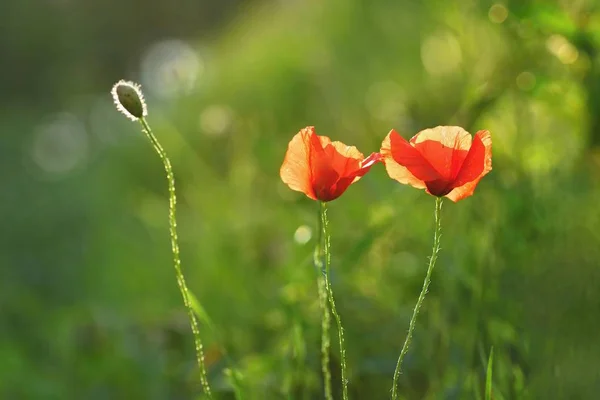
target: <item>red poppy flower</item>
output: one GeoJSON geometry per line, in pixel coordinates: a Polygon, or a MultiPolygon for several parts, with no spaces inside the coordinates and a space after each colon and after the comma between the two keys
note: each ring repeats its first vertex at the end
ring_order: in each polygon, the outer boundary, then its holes
{"type": "Polygon", "coordinates": [[[293,190],[302,192],[312,199],[326,202],[338,198],[353,183],[357,181],[368,172],[372,165],[380,161],[382,156],[378,153],[373,153],[366,159],[355,147],[346,145],[340,142],[332,142],[328,137],[316,135],[314,127],[310,126],[303,129],[293,137],[289,144],[280,172],[281,180],[293,190]]]}
{"type": "Polygon", "coordinates": [[[489,131],[483,130],[476,133],[474,137],[462,128],[454,126],[440,126],[421,131],[408,142],[393,129],[383,141],[381,151],[389,176],[401,183],[410,185],[416,188],[426,189],[428,193],[439,197],[444,196],[455,202],[472,195],[474,190],[480,179],[492,169],[492,143],[489,131]]]}

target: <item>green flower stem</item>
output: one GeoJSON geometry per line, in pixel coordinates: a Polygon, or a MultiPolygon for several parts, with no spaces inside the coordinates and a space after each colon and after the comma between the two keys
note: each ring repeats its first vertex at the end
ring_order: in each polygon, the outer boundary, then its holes
{"type": "Polygon", "coordinates": [[[317,240],[314,255],[314,264],[317,270],[318,297],[322,316],[321,321],[321,352],[322,356],[321,360],[324,383],[324,392],[326,400],[333,400],[331,381],[331,374],[329,366],[330,358],[329,354],[330,344],[329,329],[330,331],[331,318],[327,302],[327,294],[326,283],[324,275],[323,253],[324,249],[323,242],[323,222],[319,209],[318,218],[317,240]]]}
{"type": "Polygon", "coordinates": [[[342,383],[342,394],[343,400],[348,400],[348,384],[346,368],[346,353],[344,343],[344,332],[341,320],[336,307],[330,280],[330,267],[331,261],[330,246],[329,223],[327,213],[327,206],[325,202],[321,202],[321,211],[322,229],[325,245],[325,272],[324,270],[325,285],[330,306],[337,326],[340,352],[341,375],[342,383]]]}
{"type": "Polygon", "coordinates": [[[145,118],[140,118],[142,129],[153,146],[155,150],[163,162],[168,182],[169,192],[169,221],[172,251],[177,282],[185,307],[187,311],[194,338],[197,361],[200,371],[200,377],[202,386],[207,398],[212,399],[212,394],[208,382],[206,369],[204,361],[203,345],[201,339],[198,323],[191,304],[189,293],[181,267],[177,232],[176,227],[176,202],[175,183],[174,176],[170,161],[162,147],[152,132],[145,118]]]}
{"type": "Polygon", "coordinates": [[[417,317],[428,290],[431,280],[432,274],[440,247],[441,229],[441,218],[442,198],[437,196],[435,207],[435,227],[434,242],[427,272],[424,281],[423,286],[412,314],[407,335],[399,357],[397,363],[393,378],[392,395],[392,399],[396,400],[398,396],[397,386],[403,360],[407,353],[415,326],[417,317]]]}

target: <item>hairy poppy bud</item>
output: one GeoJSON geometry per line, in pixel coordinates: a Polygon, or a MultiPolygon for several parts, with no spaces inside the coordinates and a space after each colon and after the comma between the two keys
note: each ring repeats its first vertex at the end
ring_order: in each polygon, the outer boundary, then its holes
{"type": "Polygon", "coordinates": [[[127,117],[133,121],[135,121],[146,116],[147,114],[147,109],[141,89],[140,85],[129,81],[120,80],[113,87],[111,91],[112,96],[117,109],[127,117]]]}

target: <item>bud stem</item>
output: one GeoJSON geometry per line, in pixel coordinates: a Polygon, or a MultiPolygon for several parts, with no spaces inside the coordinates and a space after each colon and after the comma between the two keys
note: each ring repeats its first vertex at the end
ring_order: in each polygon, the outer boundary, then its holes
{"type": "Polygon", "coordinates": [[[190,301],[189,291],[186,284],[182,270],[179,252],[178,237],[176,227],[176,203],[175,182],[174,175],[170,161],[162,147],[152,132],[145,118],[143,116],[140,120],[142,129],[163,162],[168,182],[169,192],[169,221],[172,252],[177,282],[185,307],[187,311],[194,338],[197,361],[200,371],[200,378],[203,389],[208,398],[212,400],[212,395],[210,387],[208,383],[207,374],[204,359],[203,346],[200,335],[199,326],[190,301]]]}

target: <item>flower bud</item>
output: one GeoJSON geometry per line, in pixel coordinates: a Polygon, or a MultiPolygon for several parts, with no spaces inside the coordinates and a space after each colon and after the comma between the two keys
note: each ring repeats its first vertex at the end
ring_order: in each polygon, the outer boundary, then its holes
{"type": "Polygon", "coordinates": [[[135,121],[146,116],[147,114],[147,109],[141,89],[140,85],[129,81],[120,80],[112,88],[111,92],[116,108],[128,118],[133,121],[135,121]]]}

